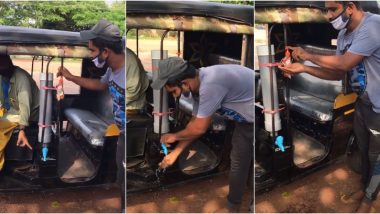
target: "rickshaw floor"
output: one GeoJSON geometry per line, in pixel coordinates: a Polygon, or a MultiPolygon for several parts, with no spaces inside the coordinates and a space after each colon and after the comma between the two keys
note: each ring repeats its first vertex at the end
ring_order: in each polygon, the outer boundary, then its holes
{"type": "Polygon", "coordinates": [[[325,147],[322,143],[311,137],[296,129],[293,129],[293,138],[294,154],[294,158],[293,158],[295,165],[299,166],[303,165],[307,165],[311,164],[311,162],[317,161],[321,158],[325,156],[327,151],[325,147]]]}
{"type": "Polygon", "coordinates": [[[19,178],[12,175],[1,175],[0,178],[0,192],[15,191],[20,191],[35,190],[39,188],[40,186],[27,181],[24,179],[19,178]]]}

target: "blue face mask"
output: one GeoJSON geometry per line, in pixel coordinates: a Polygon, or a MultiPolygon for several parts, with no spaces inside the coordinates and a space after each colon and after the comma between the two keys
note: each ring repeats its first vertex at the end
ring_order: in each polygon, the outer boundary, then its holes
{"type": "Polygon", "coordinates": [[[0,103],[0,107],[3,107],[7,110],[9,111],[10,109],[10,105],[9,94],[10,84],[9,80],[2,79],[2,87],[4,98],[4,102],[3,106],[1,105],[1,101],[0,103]]]}
{"type": "Polygon", "coordinates": [[[341,30],[345,28],[346,28],[347,25],[350,20],[351,17],[344,14],[346,10],[346,8],[345,8],[340,15],[333,20],[331,21],[330,22],[335,29],[337,30],[341,30]]]}

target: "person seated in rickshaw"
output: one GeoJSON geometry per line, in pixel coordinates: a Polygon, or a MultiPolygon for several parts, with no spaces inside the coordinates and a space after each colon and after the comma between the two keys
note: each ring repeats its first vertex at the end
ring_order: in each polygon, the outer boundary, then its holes
{"type": "Polygon", "coordinates": [[[0,55],[0,171],[3,167],[4,163],[4,150],[11,137],[12,133],[18,132],[17,146],[32,148],[28,141],[27,137],[24,130],[29,126],[31,122],[38,122],[39,102],[39,90],[35,82],[29,73],[19,67],[13,65],[12,61],[9,55],[0,55]]]}
{"type": "Polygon", "coordinates": [[[145,111],[146,101],[146,93],[149,83],[148,77],[145,72],[144,68],[140,60],[134,52],[127,47],[127,66],[126,70],[127,72],[126,77],[127,75],[126,82],[127,80],[126,89],[126,100],[127,116],[142,113],[145,111]]]}

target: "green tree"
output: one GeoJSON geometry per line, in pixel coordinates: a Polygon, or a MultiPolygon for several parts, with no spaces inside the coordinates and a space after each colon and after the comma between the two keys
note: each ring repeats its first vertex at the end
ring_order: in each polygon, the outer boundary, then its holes
{"type": "Polygon", "coordinates": [[[125,30],[125,1],[114,1],[111,5],[107,5],[104,1],[45,1],[38,2],[24,1],[18,1],[16,2],[0,2],[0,14],[3,14],[0,18],[0,24],[4,25],[21,26],[72,31],[78,31],[91,28],[95,24],[101,19],[104,18],[117,25],[124,34],[125,30]]]}
{"type": "Polygon", "coordinates": [[[233,4],[248,5],[252,5],[253,7],[253,0],[213,0],[211,1],[216,2],[229,4],[233,4]]]}
{"type": "Polygon", "coordinates": [[[105,14],[105,18],[118,26],[120,30],[124,33],[125,33],[126,24],[125,23],[126,18],[125,15],[126,12],[125,1],[117,1],[119,2],[114,2],[110,7],[109,12],[108,10],[105,14]]]}

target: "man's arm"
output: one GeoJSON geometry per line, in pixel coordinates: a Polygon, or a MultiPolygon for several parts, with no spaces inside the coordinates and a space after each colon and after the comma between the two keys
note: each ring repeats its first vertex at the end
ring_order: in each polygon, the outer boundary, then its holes
{"type": "Polygon", "coordinates": [[[87,89],[94,90],[104,90],[107,88],[107,84],[101,82],[100,80],[96,79],[84,78],[72,75],[65,67],[60,67],[58,71],[57,76],[63,76],[68,80],[73,82],[78,85],[87,89]]]}
{"type": "Polygon", "coordinates": [[[19,105],[20,117],[19,126],[18,126],[20,130],[18,135],[18,139],[16,143],[17,146],[23,147],[27,146],[28,148],[32,150],[32,148],[30,144],[29,143],[24,130],[29,124],[30,111],[31,107],[32,101],[31,85],[27,77],[24,79],[19,79],[19,80],[21,84],[16,85],[17,89],[17,97],[19,105]]]}
{"type": "Polygon", "coordinates": [[[340,55],[328,56],[312,54],[309,53],[300,47],[287,47],[292,50],[292,55],[295,60],[307,60],[312,62],[324,68],[329,69],[333,71],[341,71],[346,72],[350,70],[358,64],[363,60],[364,56],[355,54],[347,51],[344,55],[340,55]]]}
{"type": "Polygon", "coordinates": [[[342,80],[345,74],[345,72],[339,71],[335,71],[328,69],[318,67],[308,66],[298,63],[292,63],[294,64],[287,65],[283,65],[279,66],[279,69],[283,70],[285,73],[293,75],[293,74],[302,73],[307,73],[314,76],[322,79],[331,80],[342,80]]]}
{"type": "Polygon", "coordinates": [[[348,52],[347,52],[343,55],[328,56],[318,55],[310,55],[310,57],[306,60],[308,60],[324,68],[331,69],[329,70],[341,71],[345,72],[349,71],[363,60],[364,56],[359,55],[348,52]]]}
{"type": "Polygon", "coordinates": [[[191,141],[180,141],[174,149],[167,155],[164,158],[159,164],[159,167],[164,169],[165,168],[172,166],[175,162],[180,154],[184,151],[186,147],[190,145],[193,142],[191,141]]]}
{"type": "Polygon", "coordinates": [[[87,89],[94,90],[100,90],[98,91],[104,90],[107,88],[107,84],[102,83],[99,79],[96,79],[84,78],[76,76],[72,76],[71,78],[65,78],[67,79],[70,81],[71,81],[78,85],[87,89]]]}
{"type": "Polygon", "coordinates": [[[341,80],[344,78],[345,72],[339,71],[335,71],[328,69],[319,67],[309,66],[305,66],[305,73],[307,73],[316,77],[327,80],[341,80]]]}
{"type": "Polygon", "coordinates": [[[174,164],[178,157],[185,149],[188,146],[195,140],[205,133],[211,121],[211,117],[203,118],[198,118],[193,116],[192,118],[184,130],[173,134],[166,134],[161,137],[161,142],[166,144],[171,143],[175,143],[173,142],[179,141],[175,148],[165,157],[159,165],[160,168],[166,168],[174,164]]]}
{"type": "Polygon", "coordinates": [[[203,135],[207,130],[211,122],[211,116],[204,118],[193,117],[187,125],[186,128],[176,133],[163,135],[161,138],[162,143],[168,144],[173,143],[177,141],[189,141],[191,142],[203,135]]]}

